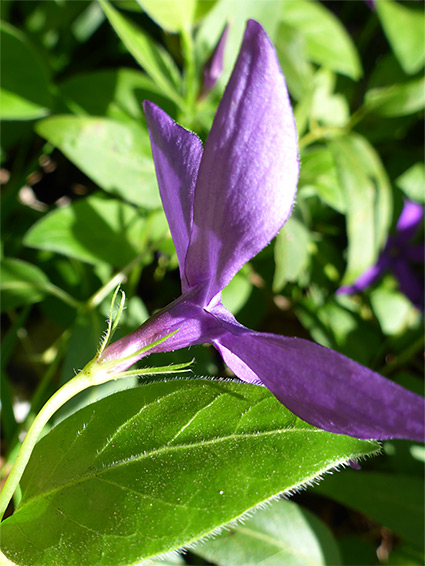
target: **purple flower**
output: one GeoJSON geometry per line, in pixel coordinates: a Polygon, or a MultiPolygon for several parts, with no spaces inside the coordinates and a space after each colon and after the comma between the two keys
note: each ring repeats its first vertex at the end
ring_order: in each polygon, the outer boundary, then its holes
{"type": "Polygon", "coordinates": [[[213,343],[235,375],[246,382],[263,384],[291,411],[306,421],[325,430],[369,439],[398,437],[422,440],[424,433],[424,406],[423,399],[340,354],[306,340],[257,332],[243,327],[221,303],[221,292],[241,267],[268,244],[288,218],[293,204],[298,176],[297,136],[289,99],[273,46],[261,26],[254,21],[248,21],[241,49],[204,148],[198,138],[178,125],[150,101],[144,104],[160,192],[179,260],[182,295],[132,333],[109,346],[102,355],[102,360],[117,360],[116,370],[123,371],[142,356],[137,354],[130,360],[118,361],[173,331],[179,331],[150,351],[163,352],[198,344],[213,343]]]}
{"type": "Polygon", "coordinates": [[[424,262],[424,244],[412,244],[411,241],[423,219],[424,211],[420,204],[406,200],[401,214],[398,220],[395,234],[390,236],[376,264],[372,266],[359,276],[353,284],[340,287],[336,294],[352,294],[362,292],[379,278],[387,270],[392,271],[398,280],[401,290],[418,308],[423,309],[423,284],[409,266],[410,262],[424,262]]]}
{"type": "Polygon", "coordinates": [[[227,24],[216,46],[212,55],[205,65],[203,73],[203,82],[201,90],[201,98],[213,89],[223,70],[223,64],[224,52],[229,29],[229,24],[227,24]]]}

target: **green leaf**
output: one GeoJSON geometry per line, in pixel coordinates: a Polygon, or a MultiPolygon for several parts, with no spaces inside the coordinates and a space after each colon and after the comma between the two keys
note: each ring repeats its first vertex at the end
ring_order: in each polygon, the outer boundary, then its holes
{"type": "Polygon", "coordinates": [[[418,162],[411,167],[395,180],[396,185],[405,193],[407,197],[417,202],[425,203],[425,193],[423,189],[425,185],[425,166],[423,162],[418,162]]]}
{"type": "Polygon", "coordinates": [[[192,25],[195,13],[196,0],[180,0],[176,3],[175,0],[162,0],[159,2],[156,0],[137,0],[138,3],[150,16],[154,20],[165,30],[169,32],[175,33],[185,29],[190,29],[192,25]]]}
{"type": "Polygon", "coordinates": [[[160,202],[147,130],[134,124],[118,122],[107,118],[97,118],[73,116],[54,116],[38,122],[36,126],[37,133],[57,147],[78,167],[103,189],[145,208],[155,208],[160,206],[160,202]]]}
{"type": "Polygon", "coordinates": [[[329,143],[329,147],[333,154],[337,169],[339,180],[345,196],[348,244],[347,257],[347,268],[342,284],[352,283],[356,277],[371,265],[376,262],[380,249],[386,241],[392,218],[392,202],[390,185],[385,171],[377,153],[365,138],[353,133],[335,139],[329,143]]]}
{"type": "Polygon", "coordinates": [[[89,114],[93,116],[107,116],[111,118],[124,119],[129,116],[139,119],[143,119],[142,101],[146,99],[153,101],[163,108],[172,113],[174,105],[170,104],[169,99],[162,95],[162,91],[144,72],[133,69],[120,68],[95,71],[74,76],[61,83],[59,87],[62,99],[69,110],[76,114],[82,115],[89,114]]]}
{"type": "Polygon", "coordinates": [[[16,513],[2,524],[2,551],[19,564],[67,566],[80,563],[82,551],[87,564],[128,565],[189,544],[219,527],[242,516],[247,511],[282,492],[294,490],[347,460],[376,452],[378,444],[318,430],[296,418],[278,402],[266,388],[243,383],[200,379],[186,379],[150,383],[138,388],[117,393],[86,407],[59,424],[37,444],[21,482],[22,500],[16,513]]]}
{"type": "Polygon", "coordinates": [[[401,84],[394,84],[388,87],[379,88],[375,88],[368,91],[365,96],[365,108],[371,110],[378,115],[388,117],[405,116],[422,110],[425,106],[425,81],[424,77],[401,84]]]}
{"type": "Polygon", "coordinates": [[[387,289],[381,286],[370,293],[370,298],[373,310],[378,320],[382,330],[387,335],[396,335],[406,331],[413,322],[418,322],[419,312],[413,308],[412,304],[404,294],[395,290],[387,289]]]}
{"type": "Polygon", "coordinates": [[[361,64],[355,47],[349,35],[338,19],[326,8],[321,3],[308,0],[298,0],[283,2],[282,20],[285,24],[298,30],[304,35],[307,54],[311,61],[323,66],[335,72],[346,75],[357,80],[362,74],[361,64]]]}
{"type": "Polygon", "coordinates": [[[235,315],[246,303],[252,291],[252,284],[249,280],[249,269],[245,265],[240,272],[236,274],[231,281],[222,292],[222,303],[235,315]]]}
{"type": "Polygon", "coordinates": [[[194,553],[219,566],[233,566],[237,564],[247,566],[256,566],[260,564],[266,566],[291,566],[332,565],[341,564],[341,560],[336,542],[329,530],[310,512],[290,501],[276,501],[265,509],[259,510],[250,518],[245,521],[240,525],[236,525],[213,539],[197,545],[192,549],[194,553]]]}
{"type": "Polygon", "coordinates": [[[315,194],[324,202],[339,212],[344,213],[346,209],[346,205],[343,192],[338,177],[334,158],[332,152],[325,146],[304,150],[302,154],[299,186],[304,196],[311,193],[315,194]]]}
{"type": "Polygon", "coordinates": [[[290,501],[275,501],[269,507],[258,511],[241,525],[236,525],[213,539],[195,546],[192,551],[212,563],[221,566],[234,566],[239,563],[248,566],[256,566],[260,564],[266,566],[293,566],[330,565],[341,564],[337,543],[328,529],[309,511],[290,501]]]}
{"type": "Polygon", "coordinates": [[[182,99],[177,90],[180,83],[179,76],[179,72],[174,62],[168,53],[158,45],[141,29],[115,9],[107,0],[99,0],[102,7],[109,21],[129,51],[146,72],[163,91],[164,94],[179,105],[182,106],[182,99]]]}
{"type": "Polygon", "coordinates": [[[345,472],[328,477],[314,491],[327,496],[364,514],[368,517],[389,528],[407,540],[423,548],[424,544],[424,484],[422,478],[408,475],[396,474],[387,474],[378,472],[343,470],[345,472]]]}
{"type": "Polygon", "coordinates": [[[86,198],[76,201],[70,205],[53,211],[42,218],[33,226],[25,236],[24,243],[31,247],[52,251],[93,264],[103,262],[118,267],[123,267],[131,261],[144,250],[146,239],[146,218],[134,207],[115,199],[107,198],[99,194],[94,194],[86,198]]]}
{"type": "Polygon", "coordinates": [[[342,127],[347,123],[349,116],[349,109],[347,100],[342,94],[334,94],[336,80],[336,76],[327,69],[321,69],[316,74],[314,78],[314,89],[311,112],[311,119],[321,124],[336,127],[342,127]]]}
{"type": "Polygon", "coordinates": [[[301,221],[294,217],[290,217],[285,224],[277,236],[274,250],[275,266],[275,271],[273,281],[273,288],[274,292],[280,291],[287,282],[296,282],[298,278],[308,265],[309,261],[309,249],[310,235],[309,231],[301,221]]]}
{"type": "Polygon", "coordinates": [[[7,23],[0,22],[0,63],[2,76],[1,93],[1,120],[30,120],[46,116],[50,111],[52,99],[49,89],[49,76],[43,61],[25,35],[7,23]]]}
{"type": "Polygon", "coordinates": [[[289,26],[282,22],[279,26],[274,42],[278,57],[289,91],[294,98],[298,100],[307,94],[311,89],[311,85],[314,77],[312,65],[308,62],[306,51],[304,38],[300,31],[289,26]]]}
{"type": "Polygon", "coordinates": [[[44,299],[49,292],[49,287],[50,283],[48,278],[38,267],[20,259],[4,258],[1,262],[1,272],[2,276],[0,281],[1,299],[1,307],[2,311],[29,304],[36,303],[44,299]]]}
{"type": "Polygon", "coordinates": [[[395,2],[392,0],[376,1],[376,9],[385,33],[395,55],[406,73],[413,74],[421,70],[425,61],[425,52],[424,48],[425,38],[425,24],[423,8],[414,9],[399,2],[395,2]]]}

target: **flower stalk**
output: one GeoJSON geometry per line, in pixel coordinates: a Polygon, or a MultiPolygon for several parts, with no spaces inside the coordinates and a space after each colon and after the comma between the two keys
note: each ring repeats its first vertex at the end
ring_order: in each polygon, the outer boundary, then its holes
{"type": "Polygon", "coordinates": [[[112,299],[107,329],[96,356],[77,375],[62,386],[44,405],[33,421],[26,435],[11,471],[0,494],[0,520],[1,520],[18,486],[36,444],[44,428],[55,413],[67,402],[85,389],[114,380],[133,376],[146,375],[173,374],[187,371],[192,362],[160,367],[154,367],[124,371],[116,370],[120,365],[128,363],[130,359],[138,360],[151,350],[164,342],[177,333],[178,329],[146,345],[133,354],[114,361],[106,361],[101,358],[102,353],[110,342],[119,323],[125,304],[125,294],[121,290],[121,297],[116,314],[114,316],[114,306],[120,290],[117,286],[112,299]]]}

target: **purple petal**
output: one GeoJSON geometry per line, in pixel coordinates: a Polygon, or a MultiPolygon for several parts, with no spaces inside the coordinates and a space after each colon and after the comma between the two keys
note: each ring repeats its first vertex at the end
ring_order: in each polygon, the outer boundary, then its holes
{"type": "Polygon", "coordinates": [[[404,243],[410,240],[414,235],[419,226],[422,221],[424,214],[423,206],[415,202],[406,199],[401,214],[398,220],[396,229],[397,235],[397,240],[404,243]]]}
{"type": "Polygon", "coordinates": [[[294,120],[285,84],[274,49],[267,35],[258,23],[249,20],[238,58],[218,110],[204,150],[195,191],[193,227],[186,262],[186,278],[191,285],[205,284],[205,303],[227,284],[242,266],[269,243],[289,216],[294,199],[298,175],[297,138],[294,120]]]}
{"type": "Polygon", "coordinates": [[[203,150],[201,142],[197,136],[178,125],[163,111],[151,102],[145,100],[143,104],[150,137],[157,178],[162,201],[178,256],[183,293],[187,288],[184,272],[184,265],[189,239],[192,222],[193,210],[193,199],[196,180],[203,150]]]}
{"type": "Polygon", "coordinates": [[[372,266],[356,279],[356,281],[351,285],[341,286],[336,292],[337,295],[346,294],[353,294],[361,292],[371,285],[374,282],[378,279],[389,265],[391,261],[390,256],[384,251],[379,258],[376,264],[372,266]]]}
{"type": "Polygon", "coordinates": [[[423,309],[424,299],[424,290],[423,285],[419,278],[410,268],[405,260],[400,258],[393,261],[392,265],[392,269],[399,282],[400,289],[409,300],[420,309],[423,309]]]}
{"type": "Polygon", "coordinates": [[[167,352],[197,344],[205,344],[219,338],[225,331],[220,323],[199,306],[195,290],[181,296],[165,308],[151,316],[144,324],[130,334],[113,343],[105,349],[101,357],[103,361],[117,361],[114,371],[124,371],[140,359],[154,352],[167,352]],[[178,329],[178,332],[145,354],[137,356],[120,364],[119,360],[134,353],[148,345],[178,329]]]}
{"type": "Polygon", "coordinates": [[[229,29],[229,25],[227,24],[217,44],[211,57],[206,64],[203,73],[202,96],[213,89],[217,81],[222,74],[224,53],[226,43],[229,29]]]}
{"type": "Polygon", "coordinates": [[[416,245],[406,246],[405,251],[404,249],[406,259],[412,261],[420,263],[424,263],[425,249],[425,243],[417,244],[416,245]]]}
{"type": "MultiPolygon", "coordinates": [[[[369,369],[331,350],[305,340],[250,331],[223,321],[223,326],[229,330],[215,342],[230,351],[250,369],[288,409],[304,420],[327,431],[368,439],[405,438],[424,441],[424,399],[406,390],[369,369]]],[[[238,366],[231,367],[241,379],[246,379],[238,366]]]]}
{"type": "Polygon", "coordinates": [[[371,10],[375,10],[375,0],[365,0],[371,10]]]}

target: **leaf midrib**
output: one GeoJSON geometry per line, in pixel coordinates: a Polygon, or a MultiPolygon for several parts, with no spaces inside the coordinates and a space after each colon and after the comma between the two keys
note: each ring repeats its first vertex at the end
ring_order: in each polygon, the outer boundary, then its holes
{"type": "Polygon", "coordinates": [[[112,469],[115,469],[144,459],[155,455],[168,454],[185,449],[190,449],[224,442],[231,439],[235,439],[271,436],[286,433],[304,433],[309,432],[317,434],[324,433],[321,429],[291,428],[286,429],[277,429],[269,431],[250,433],[234,433],[217,438],[190,443],[180,444],[172,446],[163,446],[135,456],[116,461],[102,467],[102,469],[92,470],[76,479],[65,482],[52,489],[43,492],[30,498],[19,506],[19,511],[32,502],[40,498],[45,498],[53,494],[70,486],[98,477],[112,469]]]}

